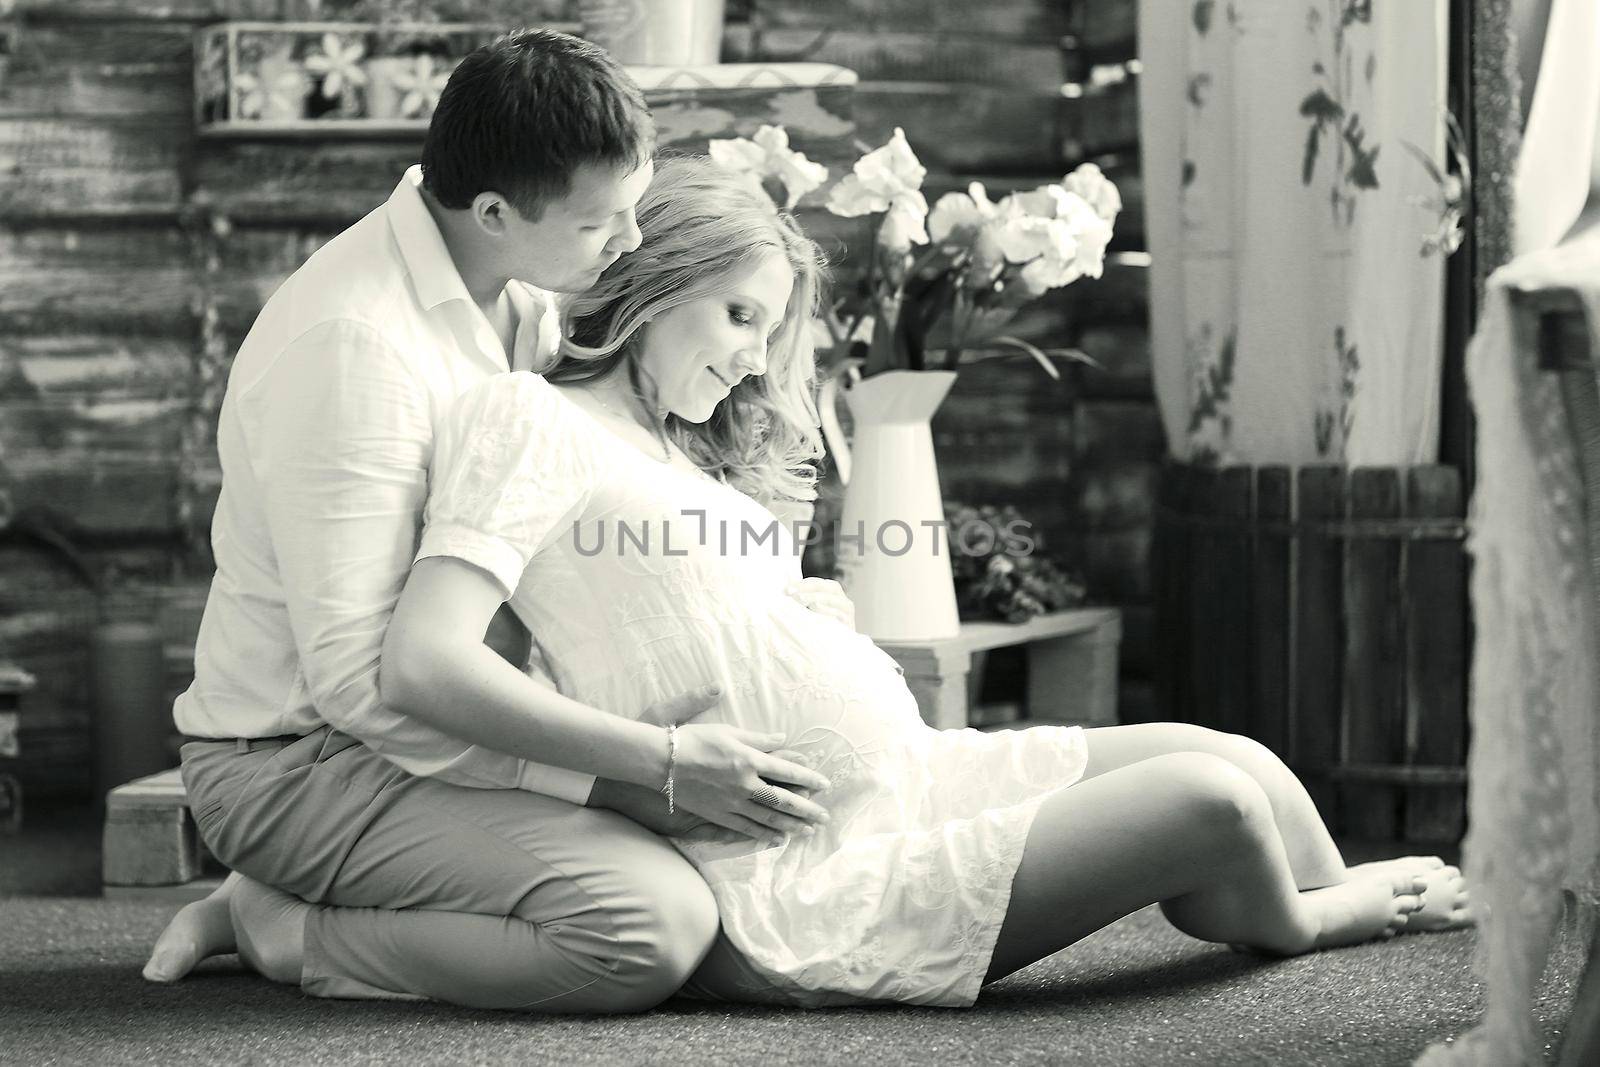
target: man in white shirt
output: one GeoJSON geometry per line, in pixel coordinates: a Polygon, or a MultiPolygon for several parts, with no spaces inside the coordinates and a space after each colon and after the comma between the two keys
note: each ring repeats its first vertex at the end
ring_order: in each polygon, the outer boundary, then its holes
{"type": "MultiPolygon", "coordinates": [[[[467,743],[383,707],[376,685],[384,632],[417,548],[434,432],[455,396],[486,376],[524,367],[558,336],[550,292],[579,292],[640,241],[632,210],[651,179],[654,128],[640,90],[603,51],[567,35],[538,31],[514,34],[469,56],[454,73],[433,117],[422,157],[383,205],[317,251],[267,302],[233,363],[217,435],[224,482],[211,534],[218,566],[197,642],[195,682],[176,704],[189,802],[206,843],[235,873],[216,895],[186,908],[157,942],[145,976],[172,982],[207,955],[236,950],[261,973],[319,996],[446,1000],[471,1006],[583,1012],[644,1010],[675,992],[709,950],[719,925],[712,896],[699,875],[655,830],[667,829],[664,804],[645,787],[602,780],[467,743]],[[260,882],[314,905],[274,916],[235,888],[260,882]]],[[[703,693],[651,709],[664,721],[686,719],[711,704],[703,693]]]]}

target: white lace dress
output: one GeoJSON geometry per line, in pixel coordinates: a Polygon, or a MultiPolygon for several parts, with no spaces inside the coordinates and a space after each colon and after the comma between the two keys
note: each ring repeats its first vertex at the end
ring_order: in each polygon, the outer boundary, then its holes
{"type": "Polygon", "coordinates": [[[419,557],[448,554],[475,563],[498,577],[538,644],[562,694],[630,718],[671,695],[716,682],[723,687],[723,702],[703,719],[784,734],[802,762],[830,777],[832,788],[817,798],[833,816],[811,839],[797,834],[779,847],[673,839],[714,890],[725,935],[764,983],[750,998],[815,1006],[850,997],[949,1006],[971,1005],[987,970],[1030,824],[1045,797],[1082,777],[1086,745],[1080,728],[1044,727],[997,733],[935,730],[924,724],[896,663],[863,635],[798,603],[783,588],[801,576],[795,533],[749,497],[703,473],[654,460],[613,432],[539,375],[521,372],[489,379],[460,397],[437,441],[419,557]]]}

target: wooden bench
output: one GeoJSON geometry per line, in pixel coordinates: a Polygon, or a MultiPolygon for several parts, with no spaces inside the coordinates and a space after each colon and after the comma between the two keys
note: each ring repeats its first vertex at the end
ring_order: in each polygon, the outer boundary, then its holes
{"type": "Polygon", "coordinates": [[[963,623],[955,637],[917,643],[878,643],[901,665],[925,722],[939,729],[957,729],[969,726],[970,699],[968,678],[975,655],[1007,646],[1025,645],[1027,668],[1023,726],[1032,721],[1090,726],[1117,725],[1118,658],[1122,629],[1120,612],[1117,608],[1093,607],[1047,613],[1020,624],[984,621],[963,623]]]}
{"type": "Polygon", "coordinates": [[[107,897],[181,902],[204,897],[220,882],[206,872],[206,853],[187,805],[185,789],[177,768],[119,785],[108,793],[103,834],[102,869],[103,894],[107,897]]]}

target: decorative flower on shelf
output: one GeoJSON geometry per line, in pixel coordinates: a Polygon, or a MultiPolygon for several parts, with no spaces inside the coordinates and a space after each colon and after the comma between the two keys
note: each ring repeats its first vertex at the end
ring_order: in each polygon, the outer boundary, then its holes
{"type": "Polygon", "coordinates": [[[235,78],[235,115],[239,118],[276,120],[302,117],[306,87],[305,71],[291,59],[269,55],[261,61],[255,72],[242,71],[235,78]]]}
{"type": "Polygon", "coordinates": [[[790,149],[786,131],[779,126],[762,125],[751,139],[738,138],[713,140],[709,144],[709,154],[716,163],[735,172],[742,173],[776,201],[780,199],[766,183],[772,182],[784,189],[783,204],[786,210],[792,209],[804,195],[818,188],[828,179],[827,167],[809,160],[800,152],[790,149]]]}
{"type": "Polygon", "coordinates": [[[367,75],[360,65],[366,54],[366,45],[359,40],[347,41],[336,33],[324,33],[321,40],[321,51],[308,56],[304,62],[307,69],[321,78],[321,92],[324,97],[334,100],[341,99],[346,87],[361,87],[367,83],[367,75]]]}
{"type": "Polygon", "coordinates": [[[395,74],[394,79],[397,88],[403,94],[398,108],[402,116],[425,116],[431,113],[448,81],[451,71],[449,65],[436,70],[434,56],[421,54],[412,58],[410,65],[395,74]]]}

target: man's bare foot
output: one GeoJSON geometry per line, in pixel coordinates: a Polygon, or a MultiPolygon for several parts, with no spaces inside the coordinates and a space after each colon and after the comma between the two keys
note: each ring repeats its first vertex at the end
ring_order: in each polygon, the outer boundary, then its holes
{"type": "Polygon", "coordinates": [[[229,909],[229,900],[243,877],[236,872],[230,874],[219,887],[204,899],[186,904],[172,919],[159,937],[143,970],[143,976],[151,982],[170,983],[183,978],[204,958],[237,951],[232,918],[229,909]]]}
{"type": "Polygon", "coordinates": [[[263,976],[280,983],[297,985],[301,982],[304,948],[304,922],[312,906],[294,896],[246,877],[241,880],[230,898],[230,911],[241,960],[263,976]]]}

